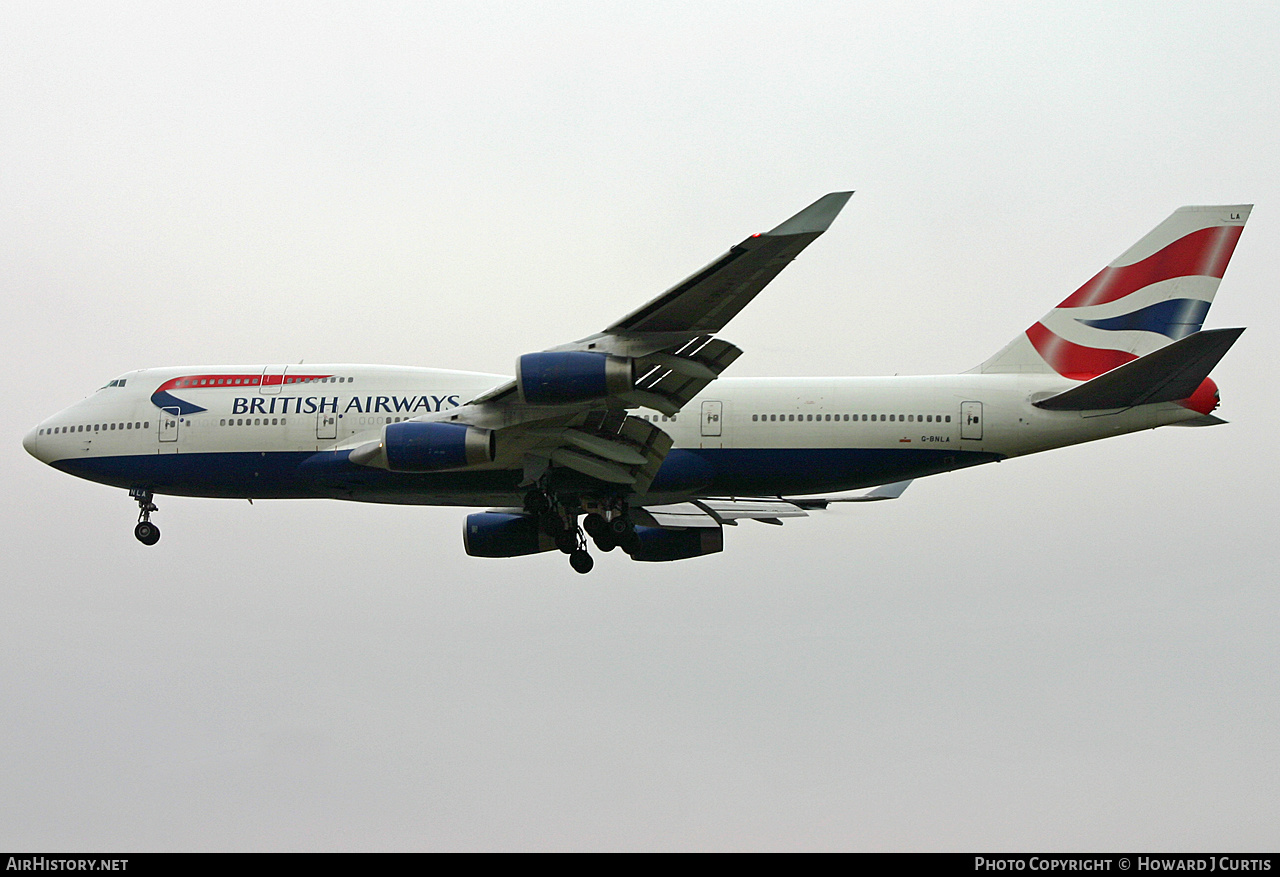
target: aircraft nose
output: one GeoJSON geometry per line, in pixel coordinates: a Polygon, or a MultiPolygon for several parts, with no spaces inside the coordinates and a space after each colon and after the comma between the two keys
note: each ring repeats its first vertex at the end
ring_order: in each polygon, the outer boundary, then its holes
{"type": "Polygon", "coordinates": [[[37,443],[38,432],[38,428],[33,428],[24,435],[23,440],[23,446],[26,451],[34,457],[39,459],[37,443]]]}

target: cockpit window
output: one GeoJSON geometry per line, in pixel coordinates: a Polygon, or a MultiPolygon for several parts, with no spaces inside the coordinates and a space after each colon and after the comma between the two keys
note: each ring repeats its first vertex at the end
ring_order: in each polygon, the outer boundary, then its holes
{"type": "Polygon", "coordinates": [[[122,378],[120,379],[116,379],[111,381],[99,389],[104,389],[112,387],[125,387],[127,379],[122,378]]]}

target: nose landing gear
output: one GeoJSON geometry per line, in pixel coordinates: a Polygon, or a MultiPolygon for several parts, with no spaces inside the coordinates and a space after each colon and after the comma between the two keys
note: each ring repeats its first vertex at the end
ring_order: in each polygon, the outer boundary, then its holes
{"type": "Polygon", "coordinates": [[[149,546],[157,543],[160,538],[160,530],[158,526],[150,522],[150,514],[158,510],[153,501],[153,494],[145,488],[132,488],[129,495],[137,501],[140,509],[138,522],[134,530],[135,537],[142,543],[149,546]]]}

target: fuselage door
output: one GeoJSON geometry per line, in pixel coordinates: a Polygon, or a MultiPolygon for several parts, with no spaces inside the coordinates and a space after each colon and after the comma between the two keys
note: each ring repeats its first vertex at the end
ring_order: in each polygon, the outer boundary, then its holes
{"type": "Polygon", "coordinates": [[[968,440],[981,440],[983,436],[982,413],[982,402],[971,401],[962,403],[961,416],[961,438],[968,440]]]}
{"type": "Polygon", "coordinates": [[[163,408],[158,420],[159,426],[158,438],[160,442],[177,442],[179,435],[180,411],[177,407],[163,408]]]}
{"type": "Polygon", "coordinates": [[[317,439],[328,439],[332,440],[337,438],[337,413],[321,411],[317,413],[316,430],[317,439]]]}
{"type": "Polygon", "coordinates": [[[264,368],[259,388],[259,392],[263,394],[280,394],[287,366],[281,365],[269,365],[264,368]]]}
{"type": "Polygon", "coordinates": [[[718,437],[722,435],[722,415],[723,403],[719,401],[703,401],[701,407],[701,435],[705,437],[718,437]]]}

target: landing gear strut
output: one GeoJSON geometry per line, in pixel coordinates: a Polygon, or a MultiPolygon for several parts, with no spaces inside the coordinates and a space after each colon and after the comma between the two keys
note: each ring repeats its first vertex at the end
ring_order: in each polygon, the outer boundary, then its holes
{"type": "Polygon", "coordinates": [[[571,568],[581,574],[589,573],[594,566],[594,561],[587,550],[587,541],[579,524],[576,499],[569,506],[548,491],[540,489],[530,491],[525,497],[525,511],[538,517],[540,529],[554,540],[557,549],[568,556],[571,568]]]}
{"type": "Polygon", "coordinates": [[[132,488],[129,495],[138,502],[140,509],[138,522],[134,530],[135,537],[142,543],[149,546],[157,543],[160,538],[160,530],[158,526],[150,522],[150,514],[158,510],[153,501],[153,494],[145,488],[132,488]]]}
{"type": "Polygon", "coordinates": [[[577,515],[563,515],[550,513],[544,516],[544,525],[553,535],[557,548],[569,557],[570,566],[578,573],[583,574],[590,572],[595,563],[587,550],[587,542],[582,530],[577,523],[577,515]]]}
{"type": "Polygon", "coordinates": [[[619,546],[630,555],[639,548],[639,540],[625,498],[618,496],[586,496],[558,492],[544,479],[524,495],[524,511],[536,517],[543,532],[554,540],[557,549],[569,556],[570,565],[576,572],[585,574],[593,569],[594,561],[588,552],[589,538],[599,551],[608,552],[619,546]],[[581,525],[578,518],[585,512],[581,525]]]}

